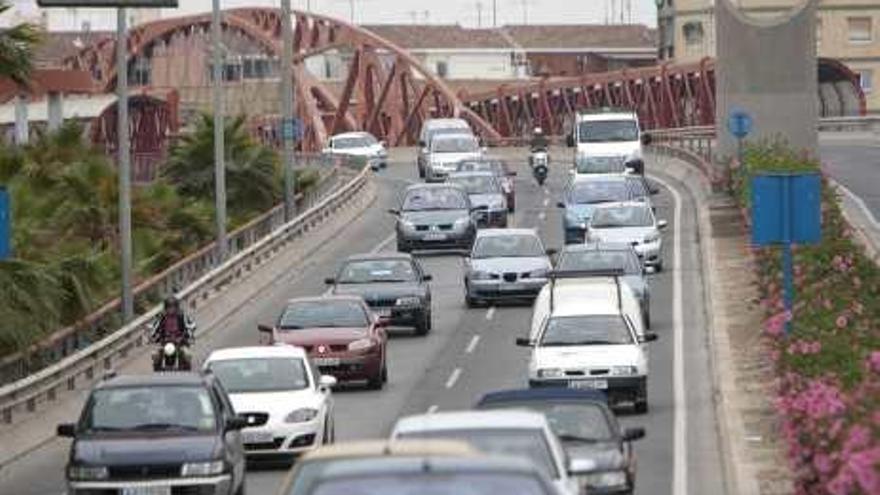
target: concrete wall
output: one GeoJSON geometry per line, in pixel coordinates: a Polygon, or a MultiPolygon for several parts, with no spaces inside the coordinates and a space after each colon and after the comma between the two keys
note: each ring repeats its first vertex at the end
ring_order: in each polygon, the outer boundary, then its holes
{"type": "Polygon", "coordinates": [[[774,23],[755,21],[744,16],[727,0],[718,0],[715,9],[715,17],[717,28],[716,121],[719,131],[719,153],[723,156],[735,156],[737,143],[726,131],[727,118],[731,110],[739,107],[752,115],[755,125],[749,140],[783,139],[791,146],[815,154],[817,143],[816,119],[818,115],[814,17],[817,0],[807,0],[806,4],[787,18],[774,23]]]}

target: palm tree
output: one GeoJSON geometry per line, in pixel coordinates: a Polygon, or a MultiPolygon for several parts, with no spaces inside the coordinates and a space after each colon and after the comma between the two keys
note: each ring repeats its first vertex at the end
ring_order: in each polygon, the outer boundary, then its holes
{"type": "MultiPolygon", "coordinates": [[[[41,37],[39,29],[31,24],[20,24],[9,28],[0,29],[0,78],[7,77],[20,86],[26,86],[33,67],[33,51],[36,44],[40,41],[41,37]]],[[[5,0],[0,0],[0,17],[13,7],[5,0]]]]}

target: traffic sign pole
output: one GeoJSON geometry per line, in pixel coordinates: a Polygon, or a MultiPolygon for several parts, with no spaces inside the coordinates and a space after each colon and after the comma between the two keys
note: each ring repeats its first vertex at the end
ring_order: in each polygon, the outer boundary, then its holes
{"type": "Polygon", "coordinates": [[[787,336],[791,333],[794,292],[793,276],[792,233],[791,219],[792,207],[791,180],[785,180],[782,184],[782,228],[783,232],[782,259],[783,283],[784,292],[783,296],[784,308],[788,316],[785,323],[785,332],[787,336]]]}

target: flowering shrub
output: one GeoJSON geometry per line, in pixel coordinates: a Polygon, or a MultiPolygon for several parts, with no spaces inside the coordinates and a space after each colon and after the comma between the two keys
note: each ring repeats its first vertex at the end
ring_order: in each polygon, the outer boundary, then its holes
{"type": "MultiPolygon", "coordinates": [[[[795,479],[795,493],[800,495],[829,494],[835,495],[880,494],[880,269],[853,239],[851,229],[843,217],[832,189],[823,180],[822,241],[817,245],[795,247],[794,252],[795,303],[790,314],[783,309],[782,294],[781,251],[777,248],[754,248],[758,288],[767,317],[765,329],[777,376],[775,406],[782,424],[782,434],[795,479]],[[792,332],[786,337],[784,328],[790,321],[792,332]]],[[[731,175],[731,186],[748,226],[749,178],[758,171],[817,171],[818,163],[775,144],[764,144],[746,150],[745,165],[737,167],[731,175]]]]}

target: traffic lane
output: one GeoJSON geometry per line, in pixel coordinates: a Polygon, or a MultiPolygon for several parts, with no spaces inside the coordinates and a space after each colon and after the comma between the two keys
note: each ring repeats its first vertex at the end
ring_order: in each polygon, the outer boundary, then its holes
{"type": "Polygon", "coordinates": [[[880,218],[880,146],[823,144],[820,147],[820,155],[824,170],[836,181],[862,199],[875,218],[880,218]]]}

